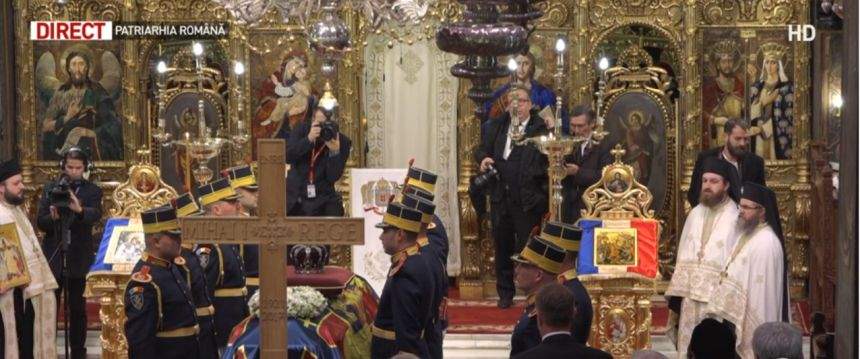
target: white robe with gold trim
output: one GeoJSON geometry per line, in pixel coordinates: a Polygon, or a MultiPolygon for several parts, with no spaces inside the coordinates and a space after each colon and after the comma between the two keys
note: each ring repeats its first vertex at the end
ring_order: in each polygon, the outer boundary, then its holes
{"type": "Polygon", "coordinates": [[[785,284],[783,280],[784,260],[782,247],[778,238],[769,225],[764,225],[751,234],[745,245],[743,240],[738,241],[737,246],[741,246],[733,261],[728,266],[725,276],[715,290],[706,312],[729,321],[735,324],[737,341],[736,348],[742,359],[754,359],[752,348],[752,338],[754,330],[760,325],[767,322],[781,321],[781,317],[785,284]]]}
{"type": "Polygon", "coordinates": [[[706,317],[705,309],[712,297],[731,250],[734,246],[736,238],[734,234],[738,215],[738,205],[728,197],[724,202],[712,209],[700,203],[692,209],[686,219],[679,243],[675,270],[666,293],[667,296],[683,297],[679,322],[678,341],[678,358],[686,358],[686,352],[693,329],[706,317]],[[709,230],[711,235],[707,238],[703,238],[707,231],[705,226],[709,215],[713,218],[709,230]]]}
{"type": "MultiPolygon", "coordinates": [[[[15,223],[26,261],[30,277],[30,281],[24,289],[23,294],[25,300],[31,300],[35,314],[34,327],[34,344],[33,353],[35,359],[53,359],[57,358],[56,347],[56,309],[57,305],[54,292],[58,287],[29,219],[19,206],[14,206],[4,203],[0,203],[0,224],[15,223]]],[[[17,343],[16,326],[13,291],[10,290],[0,295],[0,307],[5,333],[5,359],[17,359],[19,350],[17,343]]]]}

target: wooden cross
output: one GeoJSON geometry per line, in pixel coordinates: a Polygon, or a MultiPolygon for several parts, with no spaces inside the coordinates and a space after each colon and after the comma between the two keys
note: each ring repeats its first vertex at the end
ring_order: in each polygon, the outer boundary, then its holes
{"type": "Polygon", "coordinates": [[[259,139],[258,144],[258,182],[259,188],[258,217],[218,217],[210,216],[184,217],[180,219],[183,240],[195,243],[222,244],[260,244],[260,324],[261,336],[260,351],[262,359],[282,359],[287,357],[286,249],[288,244],[344,244],[359,245],[364,244],[364,218],[354,218],[286,217],[286,181],[284,172],[285,158],[285,141],[278,139],[259,139]]]}

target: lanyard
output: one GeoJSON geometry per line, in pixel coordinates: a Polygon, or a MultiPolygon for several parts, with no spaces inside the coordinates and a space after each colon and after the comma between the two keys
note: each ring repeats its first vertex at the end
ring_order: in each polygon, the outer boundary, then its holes
{"type": "Polygon", "coordinates": [[[312,149],[310,157],[310,165],[308,178],[309,180],[309,184],[313,184],[315,179],[315,164],[320,155],[323,153],[326,147],[323,143],[317,150],[316,148],[312,149]]]}

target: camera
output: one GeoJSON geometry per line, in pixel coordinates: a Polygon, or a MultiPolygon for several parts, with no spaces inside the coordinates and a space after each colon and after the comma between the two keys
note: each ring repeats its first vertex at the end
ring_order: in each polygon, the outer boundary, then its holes
{"type": "Polygon", "coordinates": [[[475,177],[474,183],[478,188],[484,187],[490,182],[495,179],[499,178],[498,170],[489,164],[487,172],[475,177]]]}
{"type": "Polygon", "coordinates": [[[324,141],[329,141],[335,138],[339,132],[339,128],[336,122],[329,120],[324,120],[320,125],[321,130],[320,134],[320,138],[324,141]]]}
{"type": "Polygon", "coordinates": [[[69,204],[71,203],[71,186],[67,177],[63,176],[50,190],[48,195],[49,199],[50,205],[55,207],[59,209],[65,208],[69,208],[69,204]]]}

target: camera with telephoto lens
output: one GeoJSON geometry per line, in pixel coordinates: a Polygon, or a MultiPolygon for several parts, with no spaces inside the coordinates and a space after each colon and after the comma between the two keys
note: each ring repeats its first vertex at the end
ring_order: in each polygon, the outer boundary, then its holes
{"type": "Polygon", "coordinates": [[[337,123],[333,121],[329,120],[324,120],[320,125],[321,130],[320,133],[320,138],[324,141],[329,141],[334,139],[337,135],[339,131],[339,128],[337,123]]]}
{"type": "Polygon", "coordinates": [[[48,195],[49,199],[50,205],[55,207],[59,209],[65,208],[69,208],[69,204],[71,203],[71,188],[69,181],[67,177],[63,176],[50,190],[48,195]]]}
{"type": "Polygon", "coordinates": [[[499,176],[498,170],[493,167],[492,165],[488,165],[488,169],[487,172],[475,177],[474,183],[478,188],[484,187],[493,180],[498,180],[499,176]]]}

